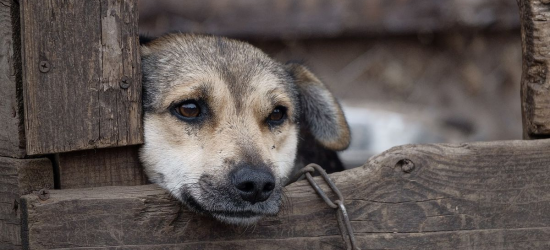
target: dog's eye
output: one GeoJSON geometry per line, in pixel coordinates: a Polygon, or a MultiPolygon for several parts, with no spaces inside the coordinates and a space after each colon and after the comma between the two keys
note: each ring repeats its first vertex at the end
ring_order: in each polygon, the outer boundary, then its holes
{"type": "Polygon", "coordinates": [[[286,116],[286,108],[281,106],[277,106],[270,114],[268,117],[268,122],[277,123],[279,123],[283,121],[286,116]]]}
{"type": "Polygon", "coordinates": [[[275,108],[269,116],[269,119],[272,121],[278,121],[282,119],[284,115],[283,111],[281,109],[277,108],[275,108]]]}
{"type": "Polygon", "coordinates": [[[194,118],[199,116],[201,111],[199,107],[195,101],[189,101],[183,103],[179,106],[177,107],[176,111],[182,116],[188,118],[194,118]]]}

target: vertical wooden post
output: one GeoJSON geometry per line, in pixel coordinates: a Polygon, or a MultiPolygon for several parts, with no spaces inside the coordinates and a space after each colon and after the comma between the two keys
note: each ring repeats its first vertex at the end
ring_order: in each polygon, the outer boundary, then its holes
{"type": "Polygon", "coordinates": [[[550,0],[517,0],[520,12],[521,22],[521,29],[523,60],[521,83],[521,97],[523,128],[523,135],[524,139],[550,138],[550,48],[550,0]]]}
{"type": "Polygon", "coordinates": [[[23,158],[25,155],[25,149],[24,130],[22,114],[21,74],[20,39],[19,4],[13,0],[0,0],[0,156],[23,158]]]}
{"type": "Polygon", "coordinates": [[[52,189],[54,185],[52,167],[51,163],[47,158],[37,159],[16,159],[4,157],[0,157],[0,249],[21,249],[22,245],[21,236],[20,197],[37,191],[41,189],[52,189]]]}
{"type": "Polygon", "coordinates": [[[22,249],[20,206],[20,197],[43,188],[53,188],[54,184],[52,163],[47,158],[37,159],[15,159],[26,157],[23,116],[22,89],[20,28],[20,11],[19,2],[14,0],[0,0],[0,249],[22,249]]]}

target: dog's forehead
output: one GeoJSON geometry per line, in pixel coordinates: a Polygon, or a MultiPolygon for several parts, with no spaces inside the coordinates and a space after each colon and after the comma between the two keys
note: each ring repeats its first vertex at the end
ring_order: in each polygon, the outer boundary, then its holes
{"type": "Polygon", "coordinates": [[[284,67],[270,58],[258,49],[246,43],[224,38],[203,36],[175,35],[163,38],[147,47],[143,60],[143,75],[145,91],[144,100],[145,107],[152,106],[161,107],[164,101],[157,98],[169,96],[167,93],[188,83],[199,83],[206,84],[210,83],[211,87],[216,88],[215,83],[224,83],[235,100],[244,100],[250,95],[267,94],[275,91],[279,94],[286,94],[291,99],[295,99],[296,92],[291,79],[284,67]]]}

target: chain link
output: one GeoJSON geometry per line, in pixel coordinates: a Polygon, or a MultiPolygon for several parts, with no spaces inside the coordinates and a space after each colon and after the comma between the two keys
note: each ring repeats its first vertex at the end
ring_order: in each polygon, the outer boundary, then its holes
{"type": "Polygon", "coordinates": [[[352,227],[349,218],[347,211],[344,205],[344,199],[341,193],[329,177],[322,167],[316,164],[312,163],[306,166],[299,171],[296,179],[300,179],[304,174],[308,181],[319,196],[324,200],[327,205],[336,210],[337,220],[340,231],[342,235],[342,238],[345,243],[348,250],[359,250],[356,243],[352,227]],[[331,200],[313,179],[312,174],[317,170],[328,185],[331,189],[337,196],[337,200],[333,201],[331,200]]]}

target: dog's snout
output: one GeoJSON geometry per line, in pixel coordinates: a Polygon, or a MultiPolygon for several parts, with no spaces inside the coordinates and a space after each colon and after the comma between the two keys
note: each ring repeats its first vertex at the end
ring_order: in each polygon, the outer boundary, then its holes
{"type": "Polygon", "coordinates": [[[245,166],[240,168],[236,171],[232,173],[232,183],[243,200],[248,201],[252,203],[261,202],[267,200],[273,191],[275,187],[275,177],[267,169],[259,168],[254,168],[247,166],[245,166]]]}

